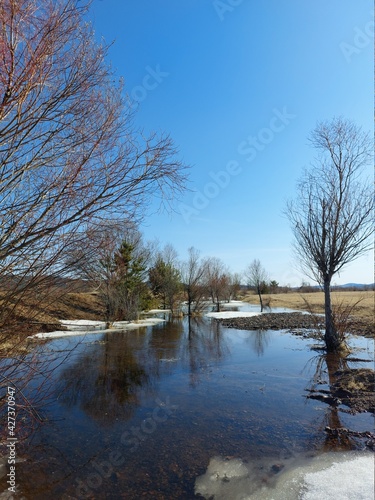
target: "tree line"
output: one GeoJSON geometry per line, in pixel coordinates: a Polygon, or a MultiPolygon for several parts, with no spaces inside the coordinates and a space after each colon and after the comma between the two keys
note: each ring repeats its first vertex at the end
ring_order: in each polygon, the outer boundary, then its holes
{"type": "Polygon", "coordinates": [[[88,233],[80,248],[76,248],[69,257],[69,267],[75,276],[85,280],[99,295],[105,307],[105,317],[107,322],[137,319],[140,311],[154,307],[168,309],[174,314],[181,314],[183,303],[186,307],[185,313],[189,315],[201,313],[207,302],[211,303],[216,311],[220,311],[221,303],[236,299],[243,288],[243,283],[253,287],[260,296],[260,302],[263,309],[261,295],[275,289],[279,285],[275,280],[267,282],[267,274],[258,260],[254,261],[244,273],[232,273],[227,265],[218,257],[202,257],[199,251],[193,247],[188,248],[188,256],[186,260],[180,260],[176,251],[172,245],[167,244],[162,248],[155,242],[145,242],[136,225],[123,224],[111,227],[107,225],[98,231],[88,233]]]}

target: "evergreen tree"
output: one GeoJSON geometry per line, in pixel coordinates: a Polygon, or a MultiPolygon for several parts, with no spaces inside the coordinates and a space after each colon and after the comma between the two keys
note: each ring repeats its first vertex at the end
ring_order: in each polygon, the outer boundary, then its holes
{"type": "Polygon", "coordinates": [[[161,299],[163,304],[163,309],[170,308],[172,312],[174,311],[177,298],[182,288],[180,273],[172,264],[166,262],[159,256],[155,264],[149,271],[149,281],[151,289],[155,296],[161,299]]]}
{"type": "Polygon", "coordinates": [[[117,295],[117,311],[116,315],[119,320],[128,320],[137,319],[140,307],[142,295],[147,292],[147,288],[144,279],[146,268],[143,257],[135,255],[135,248],[133,244],[123,241],[119,249],[114,256],[114,260],[116,272],[116,282],[115,287],[117,295]]]}

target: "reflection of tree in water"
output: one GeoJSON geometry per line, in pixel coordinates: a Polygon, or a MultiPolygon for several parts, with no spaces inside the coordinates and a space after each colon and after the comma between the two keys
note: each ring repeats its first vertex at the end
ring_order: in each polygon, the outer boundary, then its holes
{"type": "MultiPolygon", "coordinates": [[[[308,397],[313,399],[317,399],[328,404],[327,410],[320,425],[321,430],[323,433],[328,426],[331,429],[340,429],[343,427],[341,422],[338,408],[340,401],[330,395],[330,388],[337,382],[337,372],[348,368],[348,364],[346,359],[335,353],[328,353],[313,357],[309,362],[315,366],[314,374],[311,380],[311,386],[307,389],[310,393],[308,397]],[[325,385],[329,385],[327,389],[317,388],[325,385]]],[[[339,433],[335,435],[326,432],[324,441],[321,447],[323,451],[351,450],[357,447],[354,439],[346,433],[339,433]]]]}
{"type": "Polygon", "coordinates": [[[146,395],[153,392],[155,383],[162,374],[170,372],[174,368],[174,363],[161,363],[160,361],[173,359],[179,357],[180,341],[183,331],[182,321],[172,321],[164,324],[160,327],[156,326],[150,329],[141,329],[128,332],[116,332],[104,334],[101,344],[89,345],[87,352],[78,358],[75,364],[69,366],[62,374],[60,380],[61,401],[69,407],[79,405],[81,409],[94,418],[103,422],[111,422],[119,417],[127,419],[131,417],[134,411],[139,405],[140,394],[146,395]]]}
{"type": "Polygon", "coordinates": [[[17,397],[17,438],[21,440],[32,434],[46,419],[46,412],[48,408],[55,400],[55,392],[54,375],[59,366],[65,363],[79,346],[82,340],[73,340],[62,348],[55,350],[50,349],[48,343],[30,346],[30,350],[26,352],[21,352],[13,357],[0,358],[0,422],[4,424],[0,436],[6,436],[7,418],[7,407],[5,403],[7,399],[8,387],[13,388],[17,397]]]}
{"type": "Polygon", "coordinates": [[[190,385],[194,387],[199,384],[201,374],[206,372],[211,362],[215,363],[222,359],[229,354],[229,347],[221,332],[221,325],[215,321],[206,322],[199,318],[188,318],[188,332],[183,355],[189,364],[190,374],[190,385]]]}
{"type": "Polygon", "coordinates": [[[94,418],[104,422],[111,422],[120,416],[128,420],[139,403],[139,394],[147,389],[152,390],[153,377],[147,367],[142,365],[137,356],[136,347],[139,343],[139,336],[144,334],[132,332],[133,336],[125,333],[114,333],[104,335],[103,342],[97,345],[89,346],[89,350],[77,359],[76,363],[63,371],[59,382],[61,395],[60,400],[69,407],[79,405],[81,409],[94,418]]]}
{"type": "Polygon", "coordinates": [[[264,355],[265,348],[269,345],[270,333],[265,330],[257,330],[255,331],[249,331],[249,335],[246,340],[250,343],[253,350],[259,357],[264,355]]]}
{"type": "Polygon", "coordinates": [[[184,330],[183,322],[179,319],[171,319],[171,320],[163,324],[153,327],[149,338],[145,355],[146,361],[150,356],[158,361],[163,360],[172,360],[179,357],[180,345],[184,330]]]}

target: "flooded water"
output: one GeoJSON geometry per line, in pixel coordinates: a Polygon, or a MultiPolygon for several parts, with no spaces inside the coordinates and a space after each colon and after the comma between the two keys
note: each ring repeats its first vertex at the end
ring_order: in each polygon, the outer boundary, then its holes
{"type": "MultiPolygon", "coordinates": [[[[18,444],[17,482],[18,498],[36,499],[71,498],[140,499],[183,499],[204,498],[195,494],[196,479],[205,473],[211,460],[239,460],[252,466],[256,481],[270,483],[280,470],[296,460],[329,451],[358,449],[364,446],[360,441],[328,438],[324,430],[326,425],[347,427],[358,432],[373,429],[372,415],[365,413],[354,416],[315,400],[306,399],[307,389],[318,380],[322,387],[330,382],[325,359],[310,348],[314,342],[279,331],[242,331],[223,328],[217,321],[206,318],[189,322],[185,319],[131,331],[105,332],[53,340],[35,349],[32,362],[47,360],[48,368],[37,370],[28,386],[29,397],[44,400],[39,413],[46,420],[34,430],[26,443],[18,444]]],[[[373,344],[369,339],[352,339],[358,348],[356,356],[365,359],[373,359],[373,344]]],[[[373,367],[368,363],[356,362],[355,367],[373,367]]],[[[7,486],[4,476],[1,481],[2,492],[7,486]]]]}

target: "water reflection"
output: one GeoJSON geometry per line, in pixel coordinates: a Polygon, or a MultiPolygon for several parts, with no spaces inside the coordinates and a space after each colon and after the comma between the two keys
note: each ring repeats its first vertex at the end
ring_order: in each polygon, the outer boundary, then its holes
{"type": "Polygon", "coordinates": [[[139,358],[146,366],[152,358],[155,361],[170,362],[179,359],[180,343],[184,333],[184,329],[183,322],[179,319],[172,319],[166,323],[153,328],[145,346],[144,351],[139,353],[139,358]]]}
{"type": "MultiPolygon", "coordinates": [[[[326,436],[321,445],[321,450],[325,452],[339,450],[344,451],[353,450],[356,446],[356,440],[347,433],[339,433],[335,434],[325,432],[326,426],[333,430],[345,428],[341,420],[340,401],[330,395],[330,389],[334,386],[338,379],[337,374],[342,370],[349,368],[347,360],[338,354],[332,353],[327,353],[313,357],[309,362],[315,369],[307,391],[317,394],[316,399],[326,403],[327,407],[320,426],[322,433],[326,436]]],[[[309,397],[314,398],[314,395],[309,397]]]]}
{"type": "MultiPolygon", "coordinates": [[[[351,438],[326,436],[325,427],[337,428],[347,424],[348,415],[341,414],[340,407],[304,399],[306,387],[320,388],[334,384],[337,370],[344,367],[342,360],[325,356],[311,357],[311,352],[305,339],[274,331],[240,331],[223,328],[219,322],[206,319],[186,318],[134,331],[103,333],[87,337],[69,358],[51,374],[50,383],[57,388],[55,399],[49,408],[51,421],[36,432],[23,455],[30,460],[18,466],[19,483],[26,498],[63,498],[64,493],[77,497],[77,486],[82,480],[89,491],[88,498],[126,498],[133,499],[194,498],[194,479],[204,472],[211,457],[219,455],[254,460],[272,457],[272,465],[287,456],[313,450],[352,449],[359,445],[351,438]],[[104,463],[108,463],[112,452],[120,453],[124,460],[122,466],[113,466],[113,473],[109,474],[108,465],[96,488],[91,480],[104,463]],[[162,400],[164,412],[168,404],[178,407],[172,414],[156,412],[157,420],[151,421],[158,404],[162,400]],[[142,432],[137,449],[130,448],[129,441],[134,440],[135,432],[142,432]]],[[[48,346],[58,356],[59,342],[53,341],[48,346]]]]}
{"type": "Polygon", "coordinates": [[[263,356],[265,352],[265,348],[269,345],[270,337],[270,331],[258,330],[256,331],[250,331],[249,334],[248,341],[251,346],[253,350],[257,355],[258,357],[263,356]]]}
{"type": "Polygon", "coordinates": [[[223,336],[221,330],[221,325],[215,321],[205,321],[201,318],[194,318],[188,317],[187,336],[185,340],[183,352],[183,358],[188,363],[190,374],[190,386],[194,387],[198,385],[203,374],[207,373],[211,364],[216,364],[230,354],[230,351],[227,340],[223,336]]]}
{"type": "Polygon", "coordinates": [[[82,353],[76,360],[61,372],[59,383],[60,400],[66,407],[71,408],[76,405],[88,415],[103,423],[109,423],[119,417],[126,419],[130,418],[140,402],[140,392],[152,390],[152,378],[141,361],[137,359],[132,344],[132,337],[119,334],[112,334],[106,333],[100,342],[87,346],[87,351],[82,353]]]}
{"type": "Polygon", "coordinates": [[[86,349],[67,367],[62,370],[59,379],[58,390],[60,394],[59,400],[68,408],[76,406],[96,420],[107,424],[121,418],[127,420],[132,417],[136,408],[142,404],[142,399],[153,397],[157,383],[160,378],[171,374],[182,365],[189,369],[191,387],[196,387],[211,365],[217,363],[230,353],[228,343],[222,335],[219,323],[195,318],[187,320],[172,320],[161,326],[156,326],[151,329],[141,329],[137,332],[124,332],[104,333],[100,340],[87,345],[86,349]]]}

